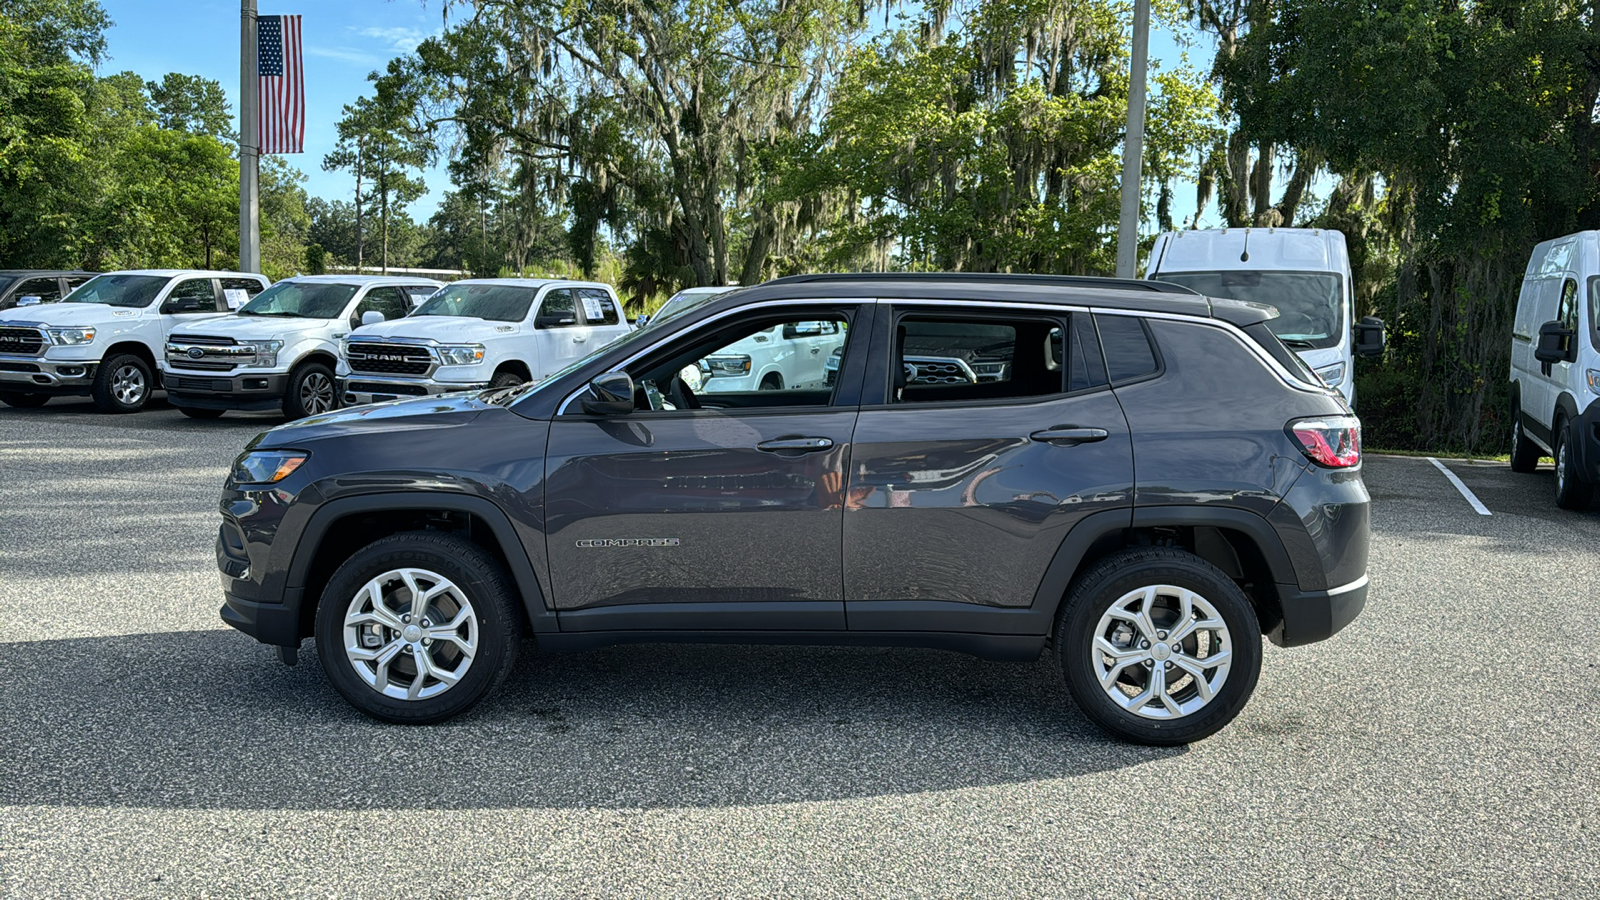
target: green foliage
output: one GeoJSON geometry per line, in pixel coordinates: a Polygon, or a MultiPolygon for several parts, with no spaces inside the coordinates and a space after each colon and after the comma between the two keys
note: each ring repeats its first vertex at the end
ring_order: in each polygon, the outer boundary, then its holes
{"type": "Polygon", "coordinates": [[[236,142],[238,136],[231,131],[231,112],[221,85],[212,80],[176,73],[167,73],[160,82],[147,82],[145,86],[155,113],[155,121],[161,128],[211,136],[222,140],[236,142]]]}

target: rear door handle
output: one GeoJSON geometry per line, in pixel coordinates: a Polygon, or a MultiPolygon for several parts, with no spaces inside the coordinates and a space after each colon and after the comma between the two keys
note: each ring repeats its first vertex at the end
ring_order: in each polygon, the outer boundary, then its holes
{"type": "Polygon", "coordinates": [[[1108,431],[1100,428],[1067,426],[1061,426],[1034,432],[1030,436],[1032,440],[1050,443],[1061,446],[1068,446],[1105,440],[1109,435],[1108,431]]]}
{"type": "Polygon", "coordinates": [[[795,451],[802,452],[815,452],[828,449],[834,446],[834,441],[828,438],[818,437],[803,437],[799,438],[789,438],[765,441],[756,445],[758,450],[769,452],[795,451]]]}

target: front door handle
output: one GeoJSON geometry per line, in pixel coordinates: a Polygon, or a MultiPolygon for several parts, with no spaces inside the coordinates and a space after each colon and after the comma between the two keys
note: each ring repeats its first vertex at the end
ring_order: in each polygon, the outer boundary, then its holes
{"type": "Polygon", "coordinates": [[[1031,439],[1061,446],[1068,446],[1105,440],[1109,435],[1108,431],[1100,428],[1069,426],[1060,426],[1035,432],[1030,435],[1031,439]]]}
{"type": "Polygon", "coordinates": [[[572,339],[574,343],[582,343],[587,340],[587,336],[579,335],[575,335],[572,339]]]}
{"type": "Polygon", "coordinates": [[[820,437],[800,437],[798,438],[788,438],[765,441],[756,445],[758,450],[769,452],[800,452],[804,453],[821,451],[833,447],[834,441],[828,438],[820,437]]]}

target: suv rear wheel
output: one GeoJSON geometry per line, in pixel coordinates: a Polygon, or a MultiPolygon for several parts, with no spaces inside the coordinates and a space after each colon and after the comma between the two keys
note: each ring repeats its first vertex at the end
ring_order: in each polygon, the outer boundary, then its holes
{"type": "Polygon", "coordinates": [[[436,532],[407,532],[378,540],[352,555],[335,573],[323,593],[317,613],[315,639],[323,668],[335,688],[354,706],[377,719],[406,724],[427,724],[453,717],[473,707],[503,681],[514,660],[520,625],[512,604],[513,593],[503,570],[482,548],[462,538],[436,532]]]}
{"type": "Polygon", "coordinates": [[[1237,585],[1214,566],[1189,553],[1171,548],[1143,548],[1117,553],[1098,562],[1077,580],[1064,601],[1056,627],[1054,645],[1058,663],[1076,703],[1092,721],[1115,736],[1144,745],[1178,745],[1205,738],[1228,724],[1246,704],[1257,682],[1261,661],[1260,628],[1251,604],[1237,585]]]}

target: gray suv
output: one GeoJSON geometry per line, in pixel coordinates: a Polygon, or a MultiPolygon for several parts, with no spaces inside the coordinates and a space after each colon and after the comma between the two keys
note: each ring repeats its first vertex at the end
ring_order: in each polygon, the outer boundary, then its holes
{"type": "Polygon", "coordinates": [[[627,642],[797,643],[945,648],[997,660],[1034,660],[1049,651],[1083,714],[1118,737],[1149,744],[1184,744],[1218,731],[1242,709],[1258,681],[1263,635],[1284,647],[1324,640],[1351,622],[1367,599],[1368,495],[1361,477],[1358,420],[1268,329],[1272,307],[1211,299],[1162,283],[1043,276],[836,275],[791,277],[704,300],[656,328],[634,332],[537,384],[403,401],[313,417],[260,434],[238,459],[224,489],[217,553],[225,596],[222,619],[294,660],[303,638],[314,637],[327,678],[356,707],[388,722],[433,723],[472,708],[503,680],[524,637],[542,651],[582,650],[627,642]],[[830,322],[845,339],[832,382],[744,392],[706,392],[705,381],[741,364],[729,348],[781,326],[810,327],[830,322]]]}

